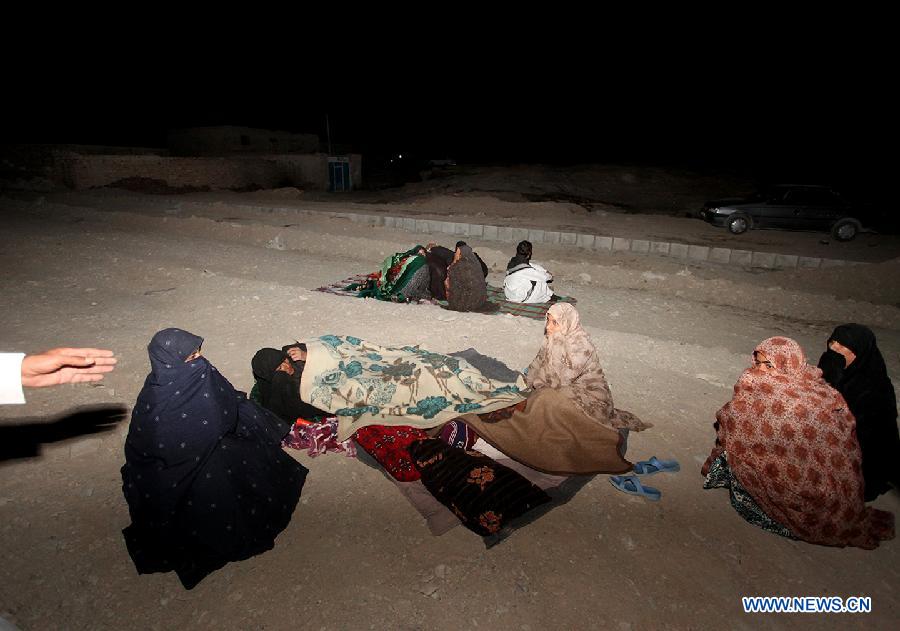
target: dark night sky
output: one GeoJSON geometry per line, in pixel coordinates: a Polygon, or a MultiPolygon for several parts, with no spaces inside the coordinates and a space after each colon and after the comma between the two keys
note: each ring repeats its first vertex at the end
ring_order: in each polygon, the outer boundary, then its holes
{"type": "Polygon", "coordinates": [[[890,170],[884,164],[886,149],[893,149],[895,100],[889,94],[895,81],[886,50],[858,46],[831,34],[786,45],[787,33],[766,32],[767,39],[749,45],[745,34],[712,31],[685,53],[684,41],[698,35],[686,33],[682,41],[638,54],[630,48],[591,51],[590,46],[550,60],[537,53],[397,57],[397,53],[358,56],[348,77],[325,82],[299,62],[279,66],[215,57],[146,56],[138,62],[117,61],[91,50],[92,71],[66,72],[38,65],[10,69],[5,84],[17,98],[7,99],[0,120],[1,142],[39,142],[163,146],[167,127],[231,124],[325,134],[325,113],[329,114],[333,141],[353,146],[367,157],[406,150],[427,158],[450,157],[469,162],[539,162],[555,164],[598,162],[683,165],[712,170],[738,168],[780,179],[860,182],[890,170]],[[735,46],[724,45],[733,34],[735,46]]]}

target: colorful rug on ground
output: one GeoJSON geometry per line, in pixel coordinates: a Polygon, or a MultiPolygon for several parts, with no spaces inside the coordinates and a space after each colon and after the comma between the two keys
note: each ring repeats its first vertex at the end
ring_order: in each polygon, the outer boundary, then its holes
{"type": "MultiPolygon", "coordinates": [[[[495,313],[526,317],[542,321],[546,316],[547,311],[553,303],[560,302],[577,303],[576,299],[572,297],[555,295],[553,302],[541,304],[525,304],[512,302],[505,300],[503,288],[488,285],[487,292],[489,301],[499,306],[499,310],[495,313]]],[[[358,291],[345,289],[350,285],[364,283],[371,275],[360,274],[316,289],[315,290],[340,296],[357,297],[358,291]]],[[[444,306],[448,304],[444,301],[434,301],[434,303],[444,306]]]]}

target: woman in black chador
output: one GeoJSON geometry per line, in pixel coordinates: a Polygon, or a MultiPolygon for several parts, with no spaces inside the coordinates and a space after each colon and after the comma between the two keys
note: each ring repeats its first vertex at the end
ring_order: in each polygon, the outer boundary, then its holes
{"type": "Polygon", "coordinates": [[[845,324],[837,327],[828,339],[828,349],[821,357],[818,365],[827,381],[842,394],[856,420],[856,431],[862,454],[862,469],[865,482],[865,500],[870,501],[889,490],[891,485],[897,486],[900,479],[900,438],[898,434],[896,396],[882,356],[877,346],[874,333],[867,327],[857,324],[845,324]]]}
{"type": "Polygon", "coordinates": [[[274,413],[283,420],[291,424],[299,418],[307,420],[321,419],[331,414],[303,401],[300,397],[300,384],[306,358],[306,346],[299,342],[293,345],[285,346],[279,351],[273,348],[264,348],[259,350],[252,359],[251,366],[256,382],[258,401],[263,407],[274,413]]]}
{"type": "Polygon", "coordinates": [[[121,471],[124,493],[133,523],[122,531],[130,554],[139,573],[175,571],[186,589],[191,589],[210,573],[233,561],[242,560],[273,548],[275,537],[289,524],[308,470],[283,451],[280,443],[290,426],[237,391],[199,352],[203,339],[180,329],[166,329],[154,335],[148,347],[151,369],[135,405],[125,446],[126,461],[121,471]]]}

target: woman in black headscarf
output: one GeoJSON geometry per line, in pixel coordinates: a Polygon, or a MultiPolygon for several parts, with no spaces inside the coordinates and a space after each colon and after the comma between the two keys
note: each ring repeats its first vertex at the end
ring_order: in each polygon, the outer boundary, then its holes
{"type": "MultiPolygon", "coordinates": [[[[455,251],[430,242],[425,249],[425,254],[430,274],[430,292],[433,299],[440,300],[447,300],[446,287],[447,270],[456,257],[455,251]]],[[[488,267],[476,252],[471,251],[477,261],[485,278],[488,273],[488,267]]],[[[457,241],[456,248],[467,244],[463,241],[457,241]]]]}
{"type": "Polygon", "coordinates": [[[180,329],[166,329],[155,334],[148,347],[152,369],[135,403],[125,447],[126,462],[121,471],[125,496],[133,523],[122,531],[129,551],[139,573],[175,571],[186,589],[191,589],[210,573],[233,561],[242,560],[273,548],[275,537],[287,526],[299,498],[308,470],[285,453],[279,445],[290,426],[239,393],[199,352],[203,339],[180,329]]]}
{"type": "Polygon", "coordinates": [[[818,364],[826,380],[842,394],[856,420],[856,430],[862,454],[862,469],[865,482],[865,500],[870,501],[889,490],[891,484],[898,487],[900,462],[900,438],[898,434],[896,396],[882,356],[877,346],[874,333],[867,327],[857,324],[845,324],[837,327],[828,339],[828,349],[821,357],[818,364]]]}
{"type": "Polygon", "coordinates": [[[448,267],[445,288],[449,309],[457,311],[484,311],[489,310],[491,306],[487,299],[487,286],[481,266],[470,247],[461,241],[457,246],[453,261],[448,267]]]}
{"type": "Polygon", "coordinates": [[[304,344],[298,344],[282,347],[281,351],[271,348],[265,348],[258,351],[251,362],[259,396],[259,403],[288,423],[292,423],[299,418],[311,420],[329,416],[328,412],[319,409],[303,401],[300,397],[300,380],[305,367],[306,349],[304,344]]]}

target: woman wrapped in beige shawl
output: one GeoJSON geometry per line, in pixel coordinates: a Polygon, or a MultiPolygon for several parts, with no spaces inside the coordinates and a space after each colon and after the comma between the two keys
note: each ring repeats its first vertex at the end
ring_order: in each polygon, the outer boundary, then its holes
{"type": "Polygon", "coordinates": [[[513,407],[482,415],[465,415],[464,420],[484,439],[511,457],[535,469],[555,474],[623,473],[631,470],[631,463],[624,459],[625,443],[628,431],[639,431],[651,426],[629,412],[614,407],[611,393],[600,364],[597,350],[587,333],[581,326],[576,309],[569,303],[557,303],[548,310],[544,341],[537,355],[527,370],[526,383],[534,390],[527,400],[513,407]]]}

